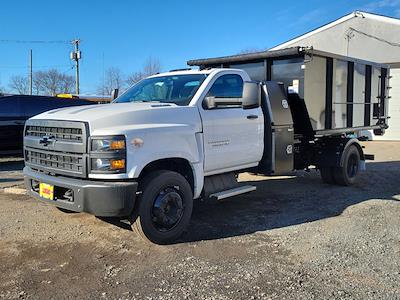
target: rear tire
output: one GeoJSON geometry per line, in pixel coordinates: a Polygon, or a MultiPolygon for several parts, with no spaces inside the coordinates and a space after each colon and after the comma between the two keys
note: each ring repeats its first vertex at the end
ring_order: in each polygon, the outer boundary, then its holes
{"type": "Polygon", "coordinates": [[[139,201],[131,220],[132,229],[143,239],[157,244],[170,244],[180,237],[187,227],[191,217],[193,205],[193,197],[192,190],[187,180],[181,174],[170,171],[157,171],[148,175],[141,183],[142,194],[138,200],[139,201]]]}
{"type": "Polygon", "coordinates": [[[324,167],[326,168],[321,168],[320,171],[321,177],[323,182],[327,184],[333,184],[337,183],[335,181],[334,175],[334,171],[332,167],[324,167]]]}
{"type": "Polygon", "coordinates": [[[355,184],[358,178],[359,170],[360,159],[360,155],[359,151],[356,146],[352,145],[347,148],[343,154],[343,166],[341,167],[334,168],[333,173],[335,182],[340,185],[349,186],[355,184]]]}

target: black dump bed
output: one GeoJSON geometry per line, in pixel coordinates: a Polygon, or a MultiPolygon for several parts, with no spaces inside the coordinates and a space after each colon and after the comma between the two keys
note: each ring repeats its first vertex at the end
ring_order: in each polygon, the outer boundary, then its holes
{"type": "Polygon", "coordinates": [[[288,95],[288,100],[293,116],[295,135],[321,135],[330,135],[374,129],[375,134],[383,134],[387,126],[387,107],[389,70],[387,65],[341,56],[316,50],[311,48],[296,47],[280,50],[213,58],[192,60],[187,63],[191,66],[198,66],[202,69],[216,67],[244,69],[254,81],[274,81],[283,83],[288,95]]]}

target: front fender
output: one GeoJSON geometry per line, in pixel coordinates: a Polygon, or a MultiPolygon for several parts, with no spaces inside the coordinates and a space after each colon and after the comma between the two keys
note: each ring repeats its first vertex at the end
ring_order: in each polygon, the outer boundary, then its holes
{"type": "Polygon", "coordinates": [[[203,162],[203,142],[201,133],[195,133],[190,130],[180,130],[176,127],[170,127],[165,130],[148,130],[139,132],[135,132],[127,136],[127,142],[128,178],[138,178],[145,166],[154,161],[162,159],[173,158],[181,158],[186,160],[193,165],[198,164],[203,162]],[[144,143],[141,145],[135,145],[132,140],[140,138],[144,143]]]}
{"type": "Polygon", "coordinates": [[[128,178],[139,178],[142,171],[146,166],[155,161],[165,159],[181,158],[189,162],[193,173],[194,183],[194,198],[198,198],[200,196],[204,183],[203,158],[204,160],[203,149],[203,138],[202,133],[178,132],[172,134],[169,132],[163,135],[153,135],[149,132],[145,132],[143,136],[143,146],[139,147],[135,147],[134,145],[129,145],[127,154],[128,166],[128,178]]]}

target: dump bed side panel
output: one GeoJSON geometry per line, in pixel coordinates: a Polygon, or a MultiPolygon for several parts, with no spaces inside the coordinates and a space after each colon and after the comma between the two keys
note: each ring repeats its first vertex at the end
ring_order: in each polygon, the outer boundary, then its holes
{"type": "MultiPolygon", "coordinates": [[[[282,83],[289,94],[288,99],[303,113],[297,116],[293,114],[296,132],[303,131],[307,133],[307,137],[311,137],[309,131],[310,123],[314,136],[335,135],[343,133],[374,129],[376,134],[383,134],[387,124],[388,113],[387,108],[389,71],[387,66],[375,63],[318,51],[314,49],[299,49],[289,49],[280,52],[268,51],[256,54],[247,54],[230,57],[200,60],[198,62],[202,68],[210,67],[238,68],[247,71],[253,80],[264,81],[274,81],[282,83]],[[296,128],[302,118],[307,118],[302,129],[296,128]],[[294,102],[297,97],[302,104],[298,105],[294,102]],[[291,98],[290,94],[297,95],[291,98]]],[[[192,66],[197,61],[191,61],[192,66]]]]}

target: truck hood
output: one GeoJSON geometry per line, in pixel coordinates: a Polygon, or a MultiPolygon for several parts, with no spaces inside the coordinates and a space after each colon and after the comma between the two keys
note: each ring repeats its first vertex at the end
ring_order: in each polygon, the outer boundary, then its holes
{"type": "Polygon", "coordinates": [[[197,107],[193,106],[179,106],[174,104],[158,103],[121,103],[94,105],[89,105],[57,109],[40,114],[30,119],[51,120],[59,120],[87,122],[92,133],[96,130],[103,130],[112,131],[117,128],[119,132],[123,128],[132,128],[137,127],[142,129],[146,127],[166,127],[180,125],[192,127],[193,132],[201,132],[201,121],[197,107]]]}

